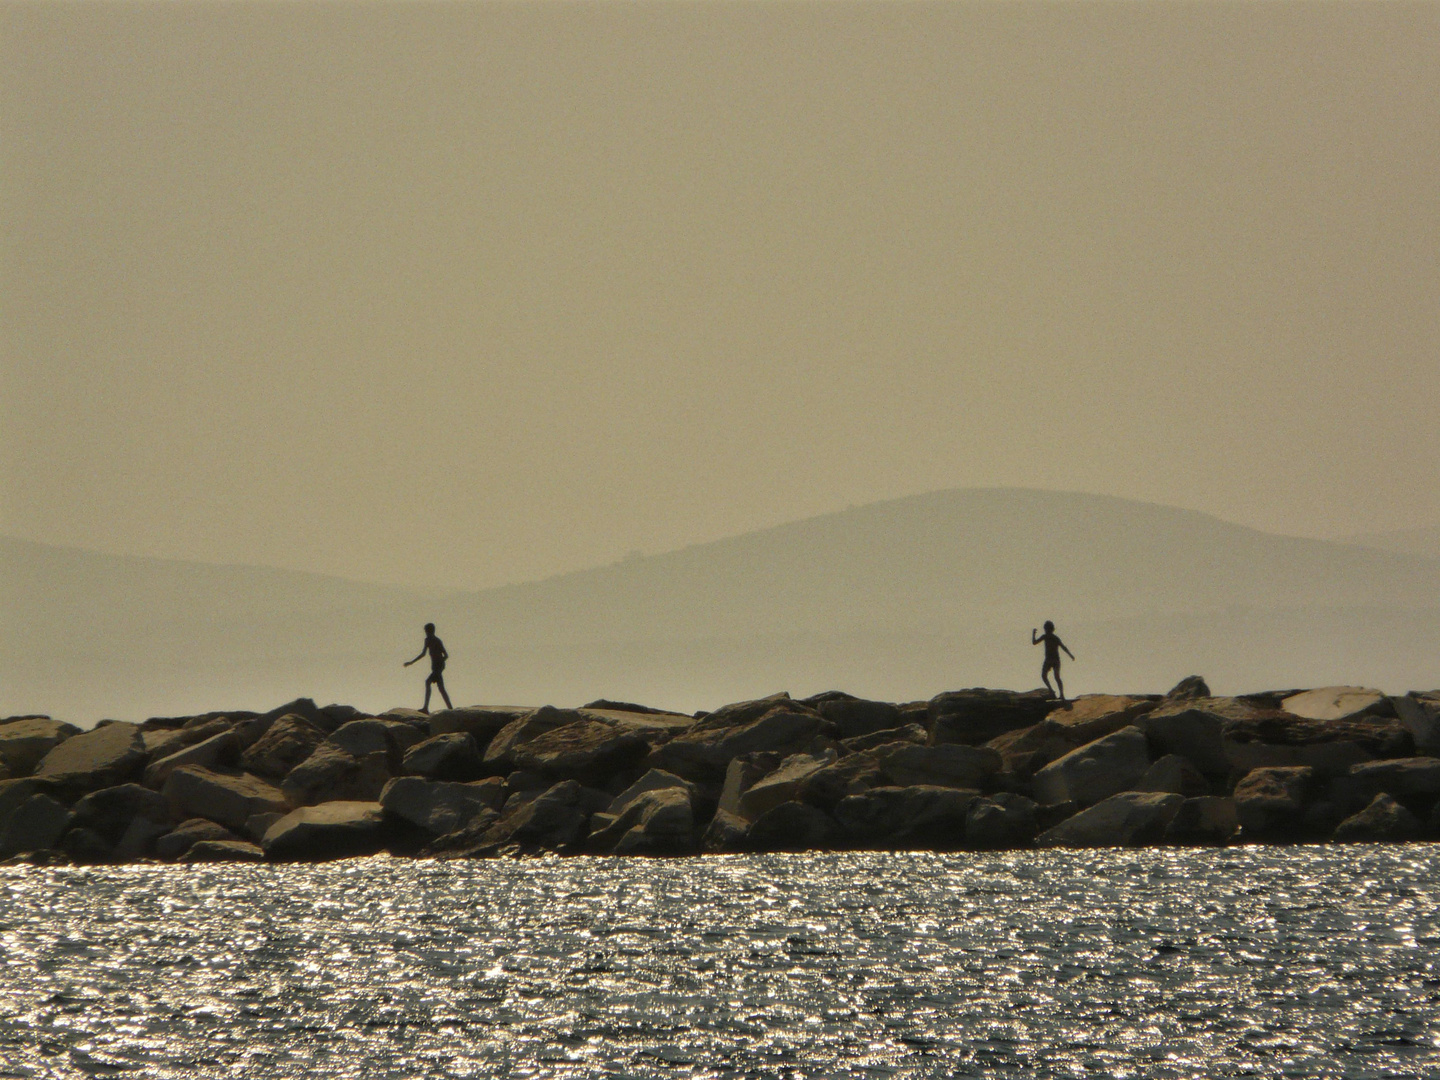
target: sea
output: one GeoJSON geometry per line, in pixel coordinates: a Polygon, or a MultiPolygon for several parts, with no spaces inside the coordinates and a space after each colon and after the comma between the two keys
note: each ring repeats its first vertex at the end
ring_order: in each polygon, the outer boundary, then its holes
{"type": "Polygon", "coordinates": [[[471,862],[367,858],[320,864],[0,868],[0,1076],[192,1078],[665,1077],[1440,1077],[1440,845],[1021,851],[998,854],[840,853],[659,859],[583,857],[471,862]]]}

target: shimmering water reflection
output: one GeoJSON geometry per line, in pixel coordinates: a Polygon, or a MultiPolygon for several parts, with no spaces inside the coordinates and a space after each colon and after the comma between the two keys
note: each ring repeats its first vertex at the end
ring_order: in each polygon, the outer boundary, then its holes
{"type": "Polygon", "coordinates": [[[454,863],[377,858],[324,865],[0,869],[0,1075],[181,1077],[716,1076],[850,1077],[1053,1076],[1440,1076],[1439,847],[1418,846],[1003,854],[999,855],[849,854],[656,860],[587,859],[454,863]]]}

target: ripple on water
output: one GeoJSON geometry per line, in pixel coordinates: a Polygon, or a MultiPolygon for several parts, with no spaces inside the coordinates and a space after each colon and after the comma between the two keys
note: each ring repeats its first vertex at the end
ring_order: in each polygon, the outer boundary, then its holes
{"type": "Polygon", "coordinates": [[[0,869],[0,1076],[288,1077],[597,1076],[1308,1076],[1380,1077],[1440,1075],[1438,849],[1435,845],[1016,853],[990,856],[864,853],[664,860],[587,859],[437,863],[379,858],[315,865],[0,869]]]}

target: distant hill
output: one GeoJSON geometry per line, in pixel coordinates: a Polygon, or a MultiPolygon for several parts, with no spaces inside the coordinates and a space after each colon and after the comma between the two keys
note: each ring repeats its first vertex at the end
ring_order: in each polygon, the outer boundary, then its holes
{"type": "Polygon", "coordinates": [[[835,687],[895,699],[914,699],[962,685],[1034,685],[1040,660],[1028,631],[1050,617],[1079,659],[1065,670],[1070,691],[1161,690],[1188,673],[1205,674],[1215,688],[1234,691],[1354,681],[1400,690],[1440,685],[1440,560],[1358,546],[1266,534],[1189,511],[1100,496],[1009,489],[949,491],[883,502],[675,551],[517,586],[435,596],[282,571],[119,558],[12,541],[0,542],[0,612],[6,642],[0,675],[0,713],[34,709],[82,720],[234,705],[268,705],[299,693],[375,707],[418,702],[421,676],[399,666],[419,649],[419,624],[433,618],[454,657],[447,677],[458,700],[572,704],[603,695],[690,709],[784,688],[798,694],[835,687]]]}
{"type": "Polygon", "coordinates": [[[1343,538],[1342,542],[1361,545],[1381,550],[1421,556],[1440,560],[1440,525],[1432,526],[1383,532],[1358,534],[1343,538]]]}

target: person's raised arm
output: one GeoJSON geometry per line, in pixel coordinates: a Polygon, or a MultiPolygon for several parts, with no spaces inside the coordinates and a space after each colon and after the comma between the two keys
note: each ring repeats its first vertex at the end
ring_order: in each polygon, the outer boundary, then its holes
{"type": "Polygon", "coordinates": [[[1032,646],[1040,643],[1041,639],[1038,635],[1038,631],[1034,628],[1032,628],[1032,646]]]}

